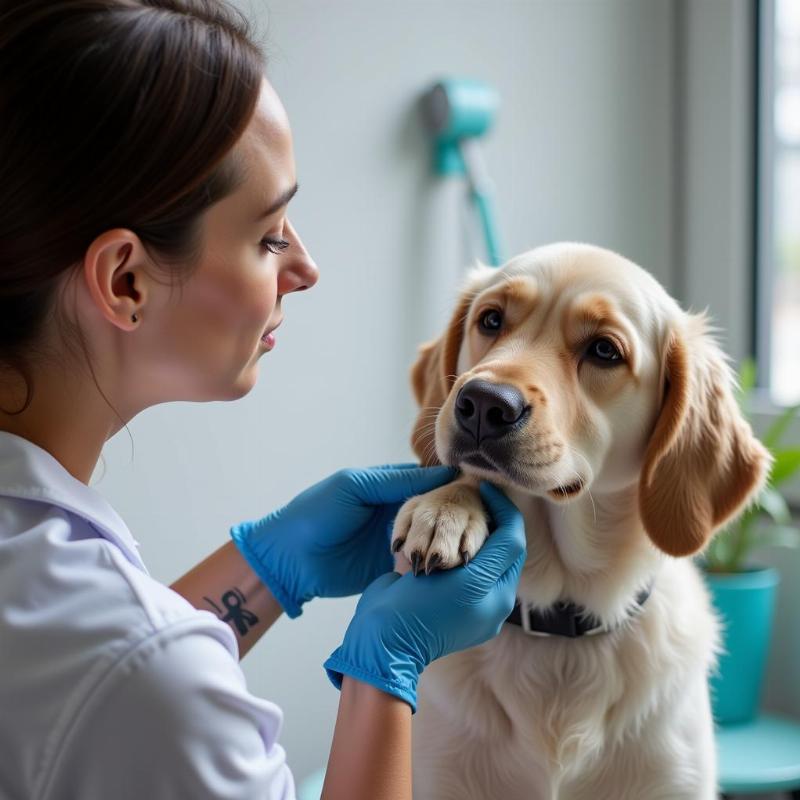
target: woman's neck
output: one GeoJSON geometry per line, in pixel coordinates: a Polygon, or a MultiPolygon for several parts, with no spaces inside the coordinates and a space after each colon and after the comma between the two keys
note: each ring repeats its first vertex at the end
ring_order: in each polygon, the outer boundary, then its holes
{"type": "Polygon", "coordinates": [[[32,442],[51,454],[78,480],[88,485],[105,442],[123,425],[106,403],[91,379],[88,384],[82,379],[59,368],[34,372],[33,394],[30,405],[19,414],[5,413],[22,408],[25,398],[25,385],[18,375],[4,372],[0,374],[0,430],[15,434],[32,442]]]}

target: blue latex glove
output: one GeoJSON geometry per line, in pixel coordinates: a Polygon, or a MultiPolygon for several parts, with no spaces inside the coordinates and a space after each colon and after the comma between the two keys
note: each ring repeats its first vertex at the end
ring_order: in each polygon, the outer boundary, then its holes
{"type": "Polygon", "coordinates": [[[230,533],[237,547],[254,571],[267,586],[291,619],[301,615],[303,603],[315,597],[342,597],[360,593],[379,575],[392,569],[394,563],[390,548],[391,525],[400,507],[409,497],[432,490],[452,480],[458,471],[450,467],[421,468],[413,464],[399,464],[360,469],[343,469],[305,490],[285,506],[258,520],[241,523],[232,527],[230,533]]]}
{"type": "Polygon", "coordinates": [[[500,632],[503,622],[513,609],[520,572],[526,556],[526,542],[522,515],[503,493],[484,481],[479,490],[497,526],[468,565],[428,575],[390,572],[379,577],[363,593],[341,644],[323,664],[332,683],[340,690],[344,673],[405,700],[416,713],[416,691],[419,676],[427,665],[439,657],[483,643],[500,632]]]}

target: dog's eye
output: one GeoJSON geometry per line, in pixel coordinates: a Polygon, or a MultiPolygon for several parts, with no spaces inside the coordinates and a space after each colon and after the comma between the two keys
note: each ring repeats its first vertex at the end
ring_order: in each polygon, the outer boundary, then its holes
{"type": "Polygon", "coordinates": [[[613,366],[623,362],[622,356],[615,344],[608,339],[602,337],[592,341],[587,349],[586,356],[591,359],[597,364],[605,366],[613,366]]]}
{"type": "Polygon", "coordinates": [[[479,316],[479,327],[482,333],[486,333],[493,334],[498,332],[502,326],[503,317],[501,312],[496,309],[489,309],[479,316]]]}

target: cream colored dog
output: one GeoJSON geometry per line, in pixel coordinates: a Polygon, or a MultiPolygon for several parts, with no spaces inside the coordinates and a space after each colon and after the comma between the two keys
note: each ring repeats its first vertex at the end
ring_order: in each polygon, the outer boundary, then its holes
{"type": "Polygon", "coordinates": [[[648,273],[615,253],[587,245],[557,244],[522,253],[499,270],[480,266],[471,273],[448,328],[439,339],[422,347],[411,378],[421,410],[411,441],[423,464],[457,464],[463,472],[454,483],[408,501],[398,515],[392,538],[400,569],[448,569],[474,556],[489,533],[477,486],[481,478],[501,486],[525,516],[528,553],[517,591],[522,618],[569,602],[593,617],[593,632],[579,637],[530,633],[518,625],[505,624],[499,635],[483,645],[445,657],[428,666],[420,679],[418,711],[413,720],[414,800],[703,800],[715,797],[715,756],[707,679],[718,649],[718,628],[701,578],[688,556],[701,551],[714,531],[740,511],[764,482],[770,458],[740,414],[732,394],[732,374],[702,315],[686,314],[648,273]]]}

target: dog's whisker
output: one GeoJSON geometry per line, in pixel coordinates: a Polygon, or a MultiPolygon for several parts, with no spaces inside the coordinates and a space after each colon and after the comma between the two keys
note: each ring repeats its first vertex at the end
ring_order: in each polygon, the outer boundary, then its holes
{"type": "Polygon", "coordinates": [[[423,455],[424,455],[423,462],[426,463],[429,461],[431,456],[435,454],[435,441],[431,440],[425,448],[423,455]]]}
{"type": "Polygon", "coordinates": [[[430,454],[430,442],[426,440],[427,436],[421,440],[417,440],[418,445],[424,445],[422,448],[422,461],[425,462],[427,461],[430,454]]]}
{"type": "Polygon", "coordinates": [[[435,446],[435,432],[432,428],[424,434],[423,441],[427,446],[435,446]]]}
{"type": "Polygon", "coordinates": [[[596,508],[595,503],[590,490],[587,490],[587,494],[590,500],[592,506],[593,512],[593,521],[595,525],[597,522],[596,508]]]}

